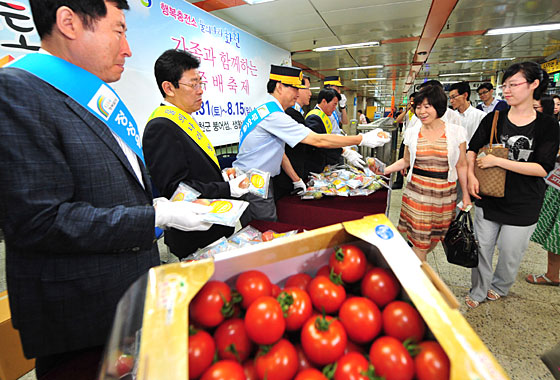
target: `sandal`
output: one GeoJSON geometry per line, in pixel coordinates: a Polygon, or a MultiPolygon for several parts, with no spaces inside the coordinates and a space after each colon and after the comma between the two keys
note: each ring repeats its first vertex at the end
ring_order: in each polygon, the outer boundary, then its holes
{"type": "Polygon", "coordinates": [[[546,274],[539,274],[537,275],[533,274],[526,277],[526,281],[532,284],[538,285],[559,286],[560,286],[560,281],[553,281],[546,277],[546,274]]]}
{"type": "Polygon", "coordinates": [[[500,299],[501,297],[497,292],[491,289],[490,288],[487,292],[487,299],[493,301],[500,299]]]}
{"type": "Polygon", "coordinates": [[[476,301],[469,296],[471,295],[467,295],[465,298],[465,302],[468,307],[472,309],[473,309],[479,306],[480,302],[476,301]]]}

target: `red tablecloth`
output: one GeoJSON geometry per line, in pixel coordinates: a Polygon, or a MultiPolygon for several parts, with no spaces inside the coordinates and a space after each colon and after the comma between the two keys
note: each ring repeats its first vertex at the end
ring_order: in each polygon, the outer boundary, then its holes
{"type": "Polygon", "coordinates": [[[300,197],[292,196],[282,198],[276,203],[279,222],[293,225],[302,226],[307,229],[313,229],[338,223],[362,218],[367,215],[385,213],[387,202],[387,196],[388,192],[385,188],[368,196],[344,197],[324,197],[318,200],[301,200],[300,197]]]}

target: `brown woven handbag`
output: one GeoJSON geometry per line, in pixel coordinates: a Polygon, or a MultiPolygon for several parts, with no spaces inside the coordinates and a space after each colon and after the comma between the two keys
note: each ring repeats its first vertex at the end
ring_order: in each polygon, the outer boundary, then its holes
{"type": "MultiPolygon", "coordinates": [[[[504,197],[506,176],[506,170],[500,167],[494,167],[483,169],[479,168],[475,162],[474,173],[479,182],[479,193],[486,196],[497,197],[499,198],[504,197]]],[[[492,126],[489,145],[480,149],[477,158],[482,154],[486,155],[491,154],[497,157],[508,159],[508,148],[502,147],[492,147],[494,139],[498,142],[497,135],[497,124],[499,111],[495,111],[492,126]]]]}

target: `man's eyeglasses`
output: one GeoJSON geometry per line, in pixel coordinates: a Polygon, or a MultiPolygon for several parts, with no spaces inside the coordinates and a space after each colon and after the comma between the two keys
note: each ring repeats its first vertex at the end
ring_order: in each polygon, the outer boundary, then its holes
{"type": "Polygon", "coordinates": [[[498,87],[502,90],[508,89],[514,89],[519,86],[523,84],[528,83],[527,81],[523,81],[525,82],[513,83],[501,85],[498,87]]]}
{"type": "Polygon", "coordinates": [[[452,100],[453,100],[461,96],[462,95],[455,95],[451,96],[450,94],[449,99],[452,100]]]}
{"type": "Polygon", "coordinates": [[[179,85],[182,85],[181,84],[189,87],[193,89],[193,90],[197,90],[202,89],[203,91],[206,90],[206,82],[188,83],[178,82],[179,85]]]}
{"type": "Polygon", "coordinates": [[[478,92],[478,95],[481,96],[488,94],[490,91],[486,90],[488,91],[482,91],[478,92]]]}

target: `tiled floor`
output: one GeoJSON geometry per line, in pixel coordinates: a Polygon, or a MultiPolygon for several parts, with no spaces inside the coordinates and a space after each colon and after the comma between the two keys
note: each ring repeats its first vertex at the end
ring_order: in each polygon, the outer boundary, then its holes
{"type": "MultiPolygon", "coordinates": [[[[546,267],[546,252],[536,244],[530,243],[529,248],[521,265],[517,280],[508,296],[497,301],[483,303],[475,310],[467,310],[463,300],[470,286],[470,270],[447,263],[441,244],[428,256],[428,262],[449,286],[461,303],[461,312],[513,380],[553,380],[552,376],[541,362],[539,356],[560,341],[560,330],[558,326],[560,319],[560,288],[530,285],[523,280],[526,275],[532,273],[541,273],[546,267]]],[[[396,225],[398,221],[402,191],[394,191],[392,195],[389,219],[396,225]]],[[[6,288],[4,270],[4,246],[3,241],[0,245],[0,292],[6,288]]],[[[30,380],[36,379],[32,372],[19,379],[30,380]]]]}

